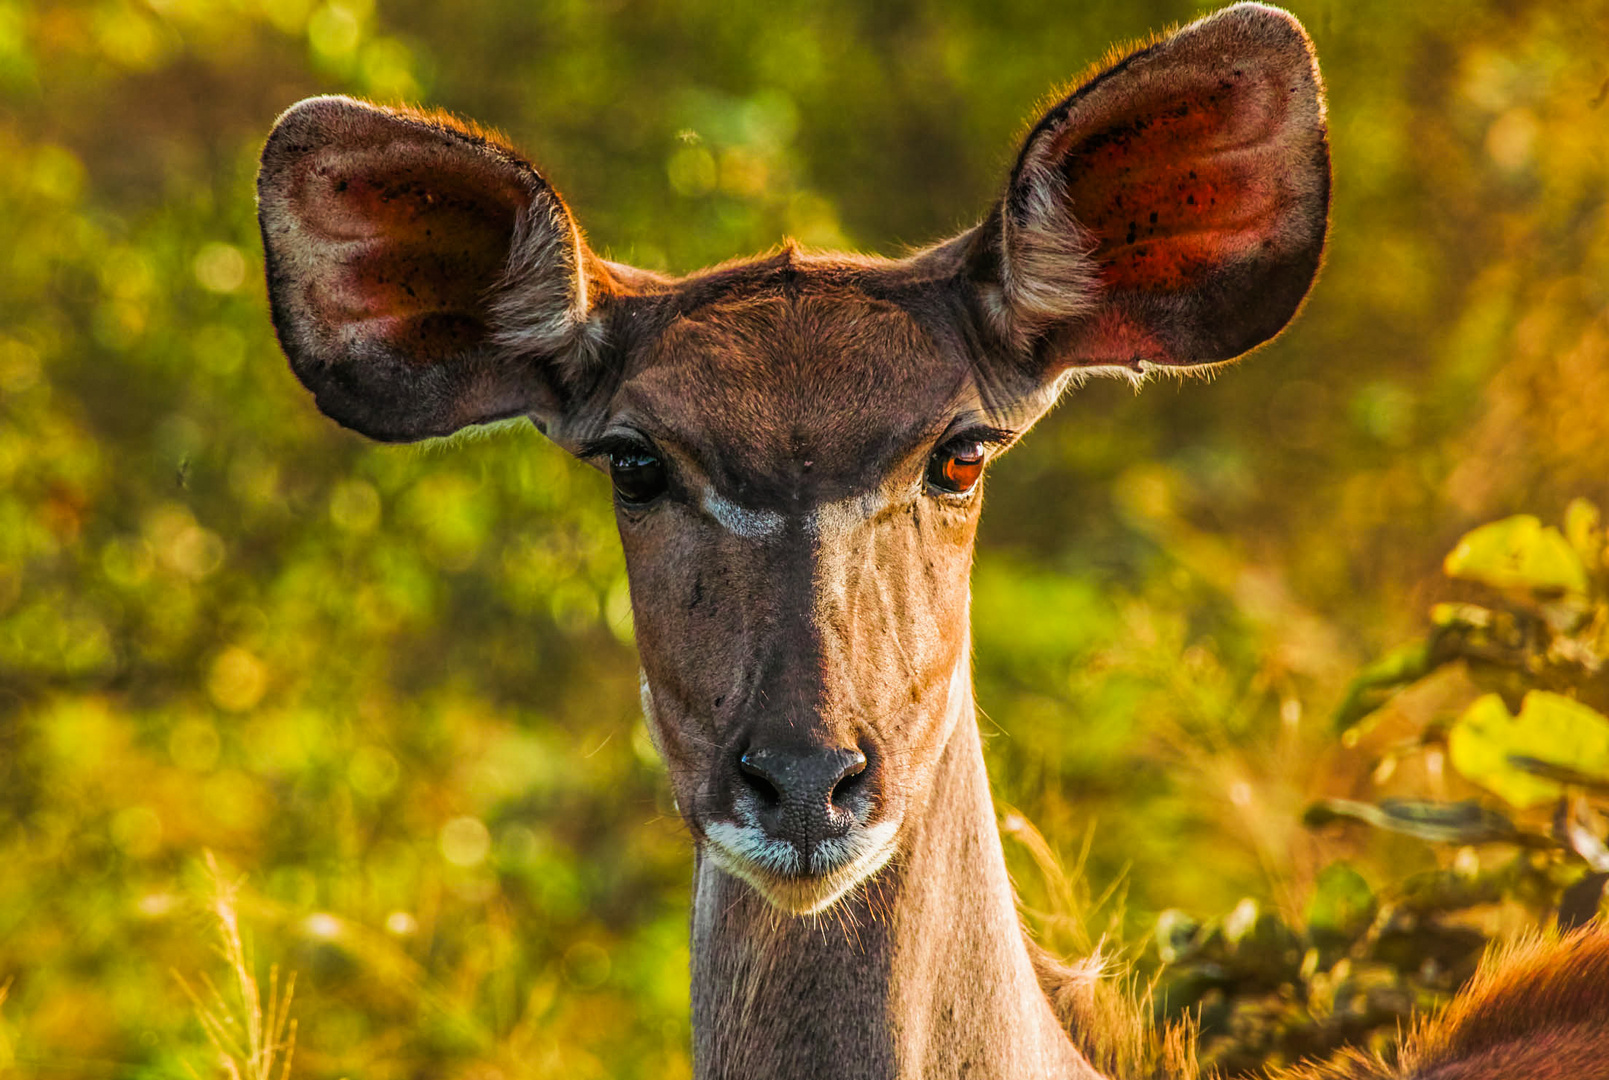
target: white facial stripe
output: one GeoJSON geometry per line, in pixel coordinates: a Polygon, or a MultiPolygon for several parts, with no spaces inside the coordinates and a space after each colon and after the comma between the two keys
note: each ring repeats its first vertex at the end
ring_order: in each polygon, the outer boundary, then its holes
{"type": "Polygon", "coordinates": [[[646,670],[639,667],[639,678],[640,705],[650,739],[655,749],[663,760],[665,757],[664,748],[661,741],[656,707],[646,670]]]}
{"type": "Polygon", "coordinates": [[[702,505],[707,514],[734,535],[749,539],[760,539],[780,534],[786,523],[784,515],[775,511],[750,509],[742,507],[706,489],[702,498],[702,505]]]}
{"type": "Polygon", "coordinates": [[[811,536],[821,538],[843,533],[879,514],[888,507],[889,501],[884,494],[878,491],[873,491],[822,504],[809,513],[806,518],[806,528],[811,536]]]}
{"type": "MultiPolygon", "coordinates": [[[[883,493],[875,491],[851,496],[820,505],[802,516],[807,535],[818,538],[839,535],[883,512],[891,503],[883,493]]],[[[701,499],[702,508],[714,520],[732,534],[747,539],[763,539],[779,535],[787,525],[788,516],[776,511],[745,508],[707,489],[701,499]]]]}

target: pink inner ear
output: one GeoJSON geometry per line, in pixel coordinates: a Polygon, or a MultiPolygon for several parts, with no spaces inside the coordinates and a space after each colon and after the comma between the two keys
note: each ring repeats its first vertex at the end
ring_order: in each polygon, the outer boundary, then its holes
{"type": "Polygon", "coordinates": [[[1093,254],[1105,285],[1125,291],[1178,291],[1197,287],[1213,270],[1272,242],[1283,211],[1276,136],[1289,106],[1266,72],[1243,68],[1194,82],[1176,79],[1151,87],[1100,130],[1071,132],[1051,152],[1061,161],[1074,218],[1099,241],[1093,254]]]}
{"type": "Polygon", "coordinates": [[[307,244],[321,250],[305,286],[309,311],[326,323],[371,340],[380,338],[423,362],[460,354],[484,338],[484,300],[504,270],[523,193],[488,170],[449,173],[424,163],[398,164],[378,152],[332,152],[316,156],[293,197],[307,244]]]}

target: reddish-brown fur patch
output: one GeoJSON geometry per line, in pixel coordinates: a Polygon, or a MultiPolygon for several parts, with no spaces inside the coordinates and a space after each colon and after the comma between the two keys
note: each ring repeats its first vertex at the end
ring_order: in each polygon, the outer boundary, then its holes
{"type": "Polygon", "coordinates": [[[305,298],[317,316],[333,324],[368,323],[363,332],[399,346],[412,341],[424,355],[420,362],[457,353],[486,333],[478,310],[502,274],[519,209],[529,196],[516,185],[494,176],[468,176],[415,161],[401,161],[383,147],[369,153],[332,151],[316,155],[292,197],[305,230],[334,249],[327,275],[308,285],[305,298]]]}
{"type": "Polygon", "coordinates": [[[1405,1039],[1395,1067],[1376,1057],[1351,1052],[1321,1065],[1308,1065],[1278,1074],[1276,1080],[1604,1080],[1609,1077],[1609,926],[1596,922],[1563,938],[1536,934],[1503,947],[1492,954],[1462,993],[1442,1013],[1420,1020],[1405,1039]]]}
{"type": "Polygon", "coordinates": [[[1030,285],[1017,288],[1052,341],[1045,354],[1068,366],[1149,365],[1196,367],[1228,360],[1271,338],[1298,309],[1317,268],[1325,237],[1329,170],[1322,89],[1309,41],[1295,20],[1270,9],[1237,6],[1131,52],[1088,80],[1049,112],[1029,136],[1006,202],[1016,229],[1007,233],[1006,261],[1030,277],[1030,285]],[[1038,309],[1057,306],[1031,287],[1031,278],[1051,278],[1070,300],[1058,321],[1038,309]],[[1076,296],[1077,275],[1066,268],[1083,263],[1090,285],[1085,296],[1076,296]],[[1083,245],[1054,242],[1072,230],[1083,245]]]}
{"type": "Polygon", "coordinates": [[[1440,1017],[1417,1028],[1405,1045],[1402,1060],[1406,1074],[1432,1080],[1509,1076],[1530,1080],[1571,1077],[1580,1080],[1609,1077],[1609,928],[1597,923],[1558,941],[1536,936],[1502,949],[1440,1017]]]}
{"type": "Polygon", "coordinates": [[[1277,190],[1263,179],[1272,162],[1264,145],[1283,116],[1283,104],[1269,79],[1239,69],[1228,78],[1137,101],[1134,111],[1118,124],[1058,148],[1074,215],[1099,240],[1093,256],[1100,265],[1103,284],[1122,288],[1166,291],[1197,287],[1214,268],[1255,249],[1278,222],[1277,190]]]}

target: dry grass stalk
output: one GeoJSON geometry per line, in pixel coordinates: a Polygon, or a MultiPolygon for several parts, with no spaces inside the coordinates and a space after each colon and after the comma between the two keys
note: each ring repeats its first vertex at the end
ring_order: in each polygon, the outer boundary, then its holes
{"type": "Polygon", "coordinates": [[[230,1080],[276,1080],[288,1080],[295,1047],[296,1023],[289,1014],[294,991],[294,972],[280,986],[278,965],[270,966],[266,996],[262,993],[241,936],[236,906],[237,884],[225,880],[211,852],[205,855],[213,885],[212,912],[218,923],[219,953],[234,976],[239,1003],[235,1005],[206,973],[201,974],[202,993],[197,991],[178,971],[174,974],[193,1004],[207,1038],[218,1055],[218,1066],[230,1080]]]}

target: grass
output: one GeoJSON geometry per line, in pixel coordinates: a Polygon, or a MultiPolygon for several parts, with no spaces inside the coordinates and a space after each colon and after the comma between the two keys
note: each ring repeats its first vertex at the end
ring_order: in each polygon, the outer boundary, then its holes
{"type": "MultiPolygon", "coordinates": [[[[296,977],[292,971],[281,986],[278,965],[270,965],[266,993],[260,987],[241,934],[236,903],[239,885],[226,879],[209,850],[206,859],[212,883],[211,911],[217,922],[220,955],[232,977],[234,995],[226,994],[208,974],[201,973],[199,990],[175,970],[174,974],[195,1007],[196,1015],[217,1057],[215,1067],[232,1080],[288,1080],[295,1050],[296,1022],[290,1015],[296,977]]],[[[202,1073],[192,1069],[198,1080],[202,1073]]]]}

